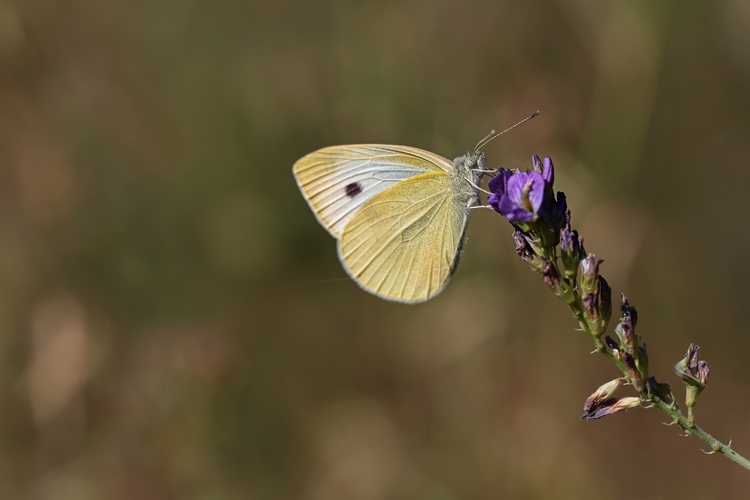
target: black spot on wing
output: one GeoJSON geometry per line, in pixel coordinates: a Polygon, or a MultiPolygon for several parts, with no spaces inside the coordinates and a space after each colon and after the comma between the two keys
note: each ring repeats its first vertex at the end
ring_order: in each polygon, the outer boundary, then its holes
{"type": "Polygon", "coordinates": [[[345,187],[345,193],[349,198],[353,198],[362,192],[362,187],[360,183],[358,182],[354,182],[349,184],[345,187]]]}

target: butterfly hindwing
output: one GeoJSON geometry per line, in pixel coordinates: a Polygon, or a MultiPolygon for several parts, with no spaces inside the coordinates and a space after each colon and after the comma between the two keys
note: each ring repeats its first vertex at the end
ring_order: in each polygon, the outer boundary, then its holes
{"type": "Polygon", "coordinates": [[[339,241],[339,255],[350,275],[365,289],[386,299],[411,303],[424,301],[439,293],[449,280],[468,220],[467,200],[456,196],[453,178],[443,172],[435,171],[419,175],[400,182],[377,194],[360,207],[347,224],[339,241]]]}

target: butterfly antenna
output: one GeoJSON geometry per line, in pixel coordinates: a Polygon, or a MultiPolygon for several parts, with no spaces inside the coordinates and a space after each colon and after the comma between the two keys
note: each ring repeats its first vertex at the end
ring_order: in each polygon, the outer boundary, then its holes
{"type": "Polygon", "coordinates": [[[487,144],[485,143],[492,139],[489,139],[496,133],[496,129],[492,129],[482,140],[480,140],[476,148],[475,146],[474,151],[476,151],[479,149],[480,145],[487,144]]]}
{"type": "Polygon", "coordinates": [[[534,112],[534,113],[510,127],[506,129],[501,132],[497,133],[493,130],[484,138],[480,141],[474,149],[474,151],[477,151],[483,147],[492,140],[522,124],[530,120],[540,114],[538,110],[534,112]]]}

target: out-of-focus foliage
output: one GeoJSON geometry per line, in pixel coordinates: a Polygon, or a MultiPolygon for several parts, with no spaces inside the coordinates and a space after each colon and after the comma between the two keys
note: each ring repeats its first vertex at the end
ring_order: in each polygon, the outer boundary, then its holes
{"type": "Polygon", "coordinates": [[[295,187],[290,166],[302,155],[325,145],[359,142],[395,143],[421,147],[452,158],[466,151],[492,128],[504,127],[540,108],[542,115],[486,147],[489,165],[527,168],[532,154],[551,155],[588,250],[608,259],[601,269],[616,293],[624,290],[640,313],[639,329],[649,347],[652,373],[682,392],[670,369],[693,341],[711,366],[711,382],[695,411],[699,423],[746,455],[750,452],[750,308],[750,164],[750,4],[745,0],[698,1],[566,0],[207,1],[203,0],[0,0],[0,497],[24,499],[375,499],[748,498],[750,475],[725,459],[700,453],[701,443],[662,425],[661,413],[636,409],[590,424],[578,420],[585,397],[615,374],[603,359],[587,355],[591,343],[544,285],[515,258],[510,227],[496,214],[481,210],[473,219],[463,263],[444,294],[421,306],[386,303],[359,290],[338,266],[333,239],[319,226],[295,187]]]}

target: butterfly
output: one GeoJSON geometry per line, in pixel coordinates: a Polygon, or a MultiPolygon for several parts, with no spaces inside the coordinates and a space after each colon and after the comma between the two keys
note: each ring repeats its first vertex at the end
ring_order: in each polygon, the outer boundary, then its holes
{"type": "Polygon", "coordinates": [[[345,270],[360,287],[384,299],[406,303],[419,303],[434,297],[444,289],[462,257],[466,231],[472,210],[479,200],[480,183],[483,176],[491,171],[485,169],[485,156],[479,149],[500,134],[492,133],[469,152],[451,161],[434,153],[410,146],[371,144],[347,145],[325,147],[303,157],[294,164],[293,171],[297,184],[317,219],[338,242],[338,254],[345,270]]]}

